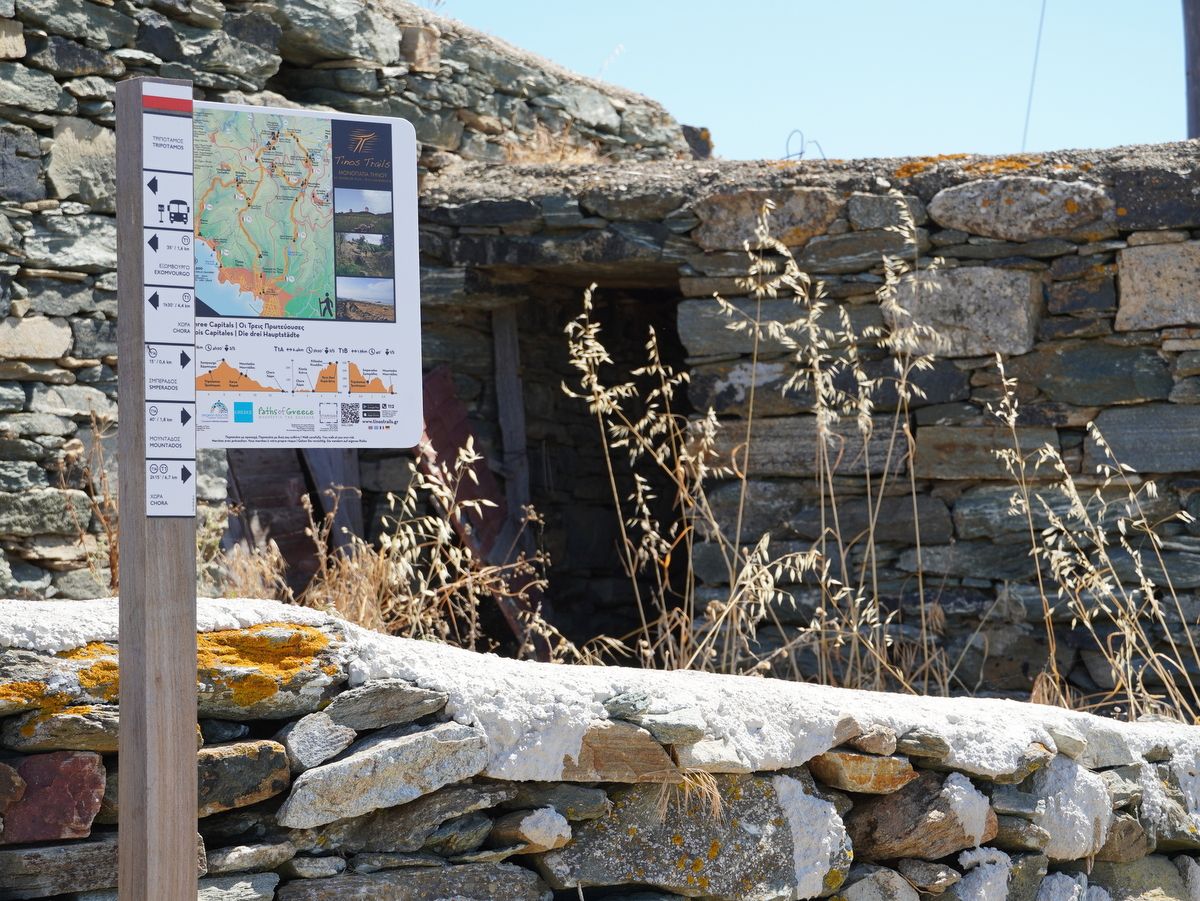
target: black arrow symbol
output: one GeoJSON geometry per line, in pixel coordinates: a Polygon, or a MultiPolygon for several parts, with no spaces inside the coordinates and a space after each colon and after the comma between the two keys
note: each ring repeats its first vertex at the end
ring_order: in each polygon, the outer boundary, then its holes
{"type": "Polygon", "coordinates": [[[185,351],[180,351],[180,363],[181,367],[185,367],[191,362],[191,358],[190,358],[185,351]]]}
{"type": "Polygon", "coordinates": [[[154,234],[147,242],[152,249],[157,252],[159,244],[159,242],[157,234],[154,234]]]}
{"type": "Polygon", "coordinates": [[[192,474],[190,470],[185,465],[181,465],[181,478],[184,483],[186,483],[192,474]]]}
{"type": "Polygon", "coordinates": [[[156,195],[158,188],[158,183],[156,175],[147,183],[147,187],[150,189],[152,193],[156,195]]]}
{"type": "Polygon", "coordinates": [[[188,412],[186,408],[181,408],[181,423],[186,426],[192,417],[188,412]]]}
{"type": "Polygon", "coordinates": [[[147,299],[149,304],[156,310],[159,308],[159,304],[160,300],[158,292],[155,292],[147,299]]]}

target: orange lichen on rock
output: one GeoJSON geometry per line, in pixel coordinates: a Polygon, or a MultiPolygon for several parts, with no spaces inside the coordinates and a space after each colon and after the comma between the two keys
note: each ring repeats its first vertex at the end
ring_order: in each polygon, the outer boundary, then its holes
{"type": "Polygon", "coordinates": [[[280,687],[287,684],[300,675],[329,644],[329,638],[319,630],[309,626],[281,623],[266,623],[243,629],[200,633],[197,638],[198,670],[201,676],[228,689],[236,704],[250,706],[277,693],[280,687]]]}
{"type": "Polygon", "coordinates": [[[957,153],[923,157],[909,161],[896,169],[893,173],[894,177],[907,178],[920,174],[932,168],[939,162],[963,159],[968,155],[964,153],[957,153]]]}
{"type": "Polygon", "coordinates": [[[78,672],[79,685],[92,696],[111,702],[117,700],[119,692],[119,666],[115,660],[99,660],[78,672]]]}
{"type": "Polygon", "coordinates": [[[963,171],[975,175],[997,175],[1027,170],[1035,163],[1039,161],[1039,157],[1027,155],[1019,155],[978,161],[964,166],[963,171]]]}
{"type": "Polygon", "coordinates": [[[57,656],[63,659],[78,660],[92,660],[103,657],[116,657],[118,652],[116,646],[106,642],[92,641],[80,647],[60,652],[57,656]]]}
{"type": "Polygon", "coordinates": [[[10,712],[26,709],[30,709],[42,706],[52,698],[62,693],[52,693],[44,683],[36,681],[11,681],[0,684],[0,706],[6,707],[10,705],[16,705],[10,712]]]}

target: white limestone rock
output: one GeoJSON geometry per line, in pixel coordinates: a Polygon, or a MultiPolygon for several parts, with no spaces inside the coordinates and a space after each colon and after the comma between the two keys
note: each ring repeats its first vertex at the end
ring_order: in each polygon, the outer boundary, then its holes
{"type": "Polygon", "coordinates": [[[1028,784],[1037,799],[1037,809],[1032,821],[1050,834],[1050,841],[1044,853],[1052,860],[1075,860],[1095,855],[1105,844],[1112,818],[1112,804],[1105,782],[1099,775],[1086,769],[1066,756],[1057,755],[1048,766],[1031,776],[1028,784]]]}

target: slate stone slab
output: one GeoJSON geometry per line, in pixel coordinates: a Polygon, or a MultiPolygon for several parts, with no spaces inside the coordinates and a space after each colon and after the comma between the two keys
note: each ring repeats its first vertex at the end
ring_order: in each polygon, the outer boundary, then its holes
{"type": "Polygon", "coordinates": [[[847,215],[853,228],[862,230],[895,227],[903,225],[900,210],[906,208],[916,226],[922,224],[927,220],[925,206],[919,198],[911,195],[904,195],[900,197],[862,193],[851,193],[847,203],[847,215]]]}
{"type": "Polygon", "coordinates": [[[923,229],[916,229],[915,242],[910,243],[906,235],[886,229],[873,229],[837,235],[819,235],[810,239],[797,258],[797,263],[803,271],[819,273],[854,273],[882,267],[884,256],[910,258],[930,248],[928,233],[923,229]]]}
{"type": "Polygon", "coordinates": [[[954,544],[922,547],[919,562],[916,549],[908,549],[901,554],[898,565],[900,569],[909,572],[917,572],[920,568],[923,572],[962,578],[978,578],[1002,581],[1030,579],[1034,577],[1034,561],[1025,550],[985,541],[960,541],[954,544]]]}
{"type": "MultiPolygon", "coordinates": [[[[755,386],[755,415],[778,416],[811,411],[813,407],[813,390],[784,389],[797,370],[797,365],[787,360],[775,359],[754,364],[746,360],[692,366],[688,392],[694,406],[699,410],[713,409],[719,413],[745,416],[748,412],[750,387],[755,386]]],[[[930,369],[913,371],[908,374],[905,388],[911,409],[929,405],[964,400],[970,396],[969,374],[948,361],[938,360],[930,369]]],[[[864,360],[858,367],[864,377],[876,383],[870,393],[876,410],[894,410],[900,402],[899,379],[894,361],[888,360],[864,360]]],[[[835,389],[855,399],[859,392],[856,373],[845,366],[833,372],[832,379],[835,389]]]]}
{"type": "MultiPolygon", "coordinates": [[[[1200,469],[1200,406],[1156,403],[1102,410],[1096,419],[1096,426],[1118,460],[1142,473],[1192,472],[1200,469]]],[[[1090,438],[1086,446],[1084,466],[1089,469],[1108,459],[1090,438]]]]}
{"type": "Polygon", "coordinates": [[[278,890],[275,901],[450,901],[551,901],[552,894],[534,872],[519,866],[503,863],[481,863],[444,867],[412,867],[369,874],[345,874],[323,879],[308,879],[289,882],[278,890]]]}
{"type": "Polygon", "coordinates": [[[1052,283],[1048,290],[1047,309],[1050,314],[1100,314],[1116,312],[1117,302],[1115,280],[1110,277],[1095,279],[1082,279],[1074,281],[1052,283]]]}
{"type": "Polygon", "coordinates": [[[914,324],[932,328],[941,338],[941,342],[922,337],[915,342],[922,352],[951,357],[969,357],[995,354],[1023,354],[1033,348],[1042,301],[1041,279],[1036,273],[981,267],[971,267],[909,274],[902,279],[897,292],[898,304],[910,315],[902,320],[893,317],[892,326],[914,324]]]}
{"type": "MultiPolygon", "coordinates": [[[[907,464],[898,446],[891,446],[890,434],[893,424],[892,418],[886,415],[873,417],[873,429],[868,436],[862,435],[854,421],[841,420],[833,425],[828,435],[818,435],[816,416],[807,415],[756,420],[753,425],[747,471],[753,477],[812,476],[820,471],[818,451],[824,441],[828,443],[830,465],[841,475],[879,474],[889,467],[893,474],[904,473],[907,464]],[[889,466],[889,449],[892,455],[889,466]]],[[[722,463],[729,463],[735,450],[745,442],[745,430],[730,422],[719,434],[715,452],[722,463]]]]}
{"type": "MultiPolygon", "coordinates": [[[[922,494],[914,500],[907,496],[883,497],[877,503],[858,498],[846,498],[839,501],[836,520],[841,533],[847,538],[867,534],[873,514],[875,519],[874,535],[877,542],[884,543],[892,542],[905,543],[914,541],[919,533],[922,544],[942,544],[952,539],[954,530],[946,505],[941,499],[922,494]]],[[[787,529],[796,537],[815,540],[834,522],[833,510],[826,506],[824,519],[820,504],[804,504],[787,518],[787,529]]]]}
{"type": "Polygon", "coordinates": [[[513,784],[486,783],[450,785],[406,803],[374,811],[363,816],[344,819],[309,830],[292,830],[292,842],[302,849],[314,851],[335,847],[354,853],[363,852],[395,853],[420,851],[427,839],[443,822],[510,801],[517,795],[517,786],[513,784]]]}
{"type": "MultiPolygon", "coordinates": [[[[807,313],[803,307],[788,299],[763,300],[760,307],[749,298],[733,298],[728,301],[740,312],[731,317],[724,314],[718,304],[712,299],[683,301],[677,307],[677,326],[679,336],[690,356],[697,357],[719,354],[750,354],[754,348],[753,331],[731,329],[730,323],[758,321],[761,332],[758,350],[761,355],[793,351],[799,346],[799,322],[805,320],[807,313]],[[790,330],[790,338],[782,340],[768,333],[774,322],[790,330]]],[[[848,305],[843,308],[855,333],[861,335],[867,327],[882,327],[883,321],[878,304],[871,303],[863,305],[848,305]]],[[[833,332],[841,330],[838,307],[831,303],[818,318],[817,325],[820,330],[833,332]]]]}
{"type": "Polygon", "coordinates": [[[1151,230],[1200,226],[1200,198],[1193,191],[1198,176],[1195,170],[1190,172],[1140,166],[1116,172],[1112,189],[1116,202],[1116,220],[1121,230],[1146,229],[1151,230]]]}
{"type": "MultiPolygon", "coordinates": [[[[1012,435],[1006,428],[991,425],[978,427],[954,426],[923,426],[916,431],[915,473],[919,478],[942,479],[997,479],[1008,480],[1010,476],[1004,464],[995,454],[995,450],[1012,447],[1012,435]]],[[[1021,453],[1028,456],[1046,443],[1058,448],[1058,435],[1056,429],[1041,427],[1018,427],[1017,438],[1021,453]]]]}
{"type": "Polygon", "coordinates": [[[337,695],[323,712],[337,724],[358,731],[404,724],[436,712],[446,705],[447,697],[444,693],[421,688],[403,679],[386,679],[372,681],[337,695]]]}
{"type": "Polygon", "coordinates": [[[1194,289],[1200,278],[1200,241],[1172,244],[1151,245],[1127,248],[1119,253],[1119,276],[1120,298],[1115,327],[1119,331],[1159,328],[1165,326],[1187,326],[1200,321],[1200,297],[1194,289]]]}
{"type": "Polygon", "coordinates": [[[1152,347],[1126,347],[1090,342],[1065,345],[1043,346],[1008,363],[1008,371],[1021,382],[1034,385],[1052,400],[1074,404],[1103,406],[1167,399],[1173,384],[1167,361],[1152,347]]]}
{"type": "MultiPolygon", "coordinates": [[[[982,485],[968,490],[955,500],[953,514],[955,530],[959,538],[998,538],[1016,533],[1027,533],[1028,525],[1025,514],[1010,514],[1010,501],[1016,490],[1016,485],[982,485]]],[[[1098,498],[1089,493],[1083,496],[1086,511],[1107,530],[1116,530],[1118,518],[1139,518],[1144,514],[1154,523],[1176,513],[1179,508],[1172,497],[1143,498],[1141,504],[1142,514],[1130,509],[1124,491],[1110,491],[1098,498]],[[1102,500],[1108,500],[1108,507],[1102,512],[1102,500]]],[[[1034,487],[1031,512],[1035,530],[1040,531],[1050,525],[1050,518],[1046,511],[1047,506],[1069,525],[1077,520],[1070,519],[1071,501],[1063,492],[1050,488],[1034,487]]]]}

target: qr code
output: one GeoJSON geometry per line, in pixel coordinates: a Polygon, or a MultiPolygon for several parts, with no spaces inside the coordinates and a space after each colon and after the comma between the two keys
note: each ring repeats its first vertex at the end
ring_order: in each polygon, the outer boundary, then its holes
{"type": "Polygon", "coordinates": [[[341,423],[346,425],[357,424],[360,422],[360,405],[357,403],[341,403],[341,423]]]}

